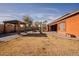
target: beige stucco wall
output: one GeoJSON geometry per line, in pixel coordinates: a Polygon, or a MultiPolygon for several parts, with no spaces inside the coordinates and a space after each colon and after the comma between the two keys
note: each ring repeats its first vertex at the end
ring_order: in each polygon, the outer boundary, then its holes
{"type": "Polygon", "coordinates": [[[2,24],[0,24],[0,33],[2,33],[4,28],[4,25],[2,24]]]}
{"type": "Polygon", "coordinates": [[[12,24],[6,24],[6,32],[10,32],[14,31],[14,25],[12,24]]]}
{"type": "MultiPolygon", "coordinates": [[[[12,24],[6,24],[5,32],[8,33],[9,32],[13,32],[14,30],[14,25],[12,24]]],[[[3,33],[4,29],[4,24],[0,24],[0,33],[3,33]]],[[[23,31],[25,28],[25,26],[18,28],[17,24],[16,27],[16,31],[21,30],[19,31],[23,31]]]]}

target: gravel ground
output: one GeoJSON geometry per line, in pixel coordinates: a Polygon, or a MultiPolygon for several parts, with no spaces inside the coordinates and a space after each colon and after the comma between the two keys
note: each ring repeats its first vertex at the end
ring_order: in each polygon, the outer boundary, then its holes
{"type": "Polygon", "coordinates": [[[5,56],[61,56],[59,55],[66,56],[74,56],[72,55],[76,56],[79,56],[79,40],[70,40],[58,38],[49,33],[44,34],[46,35],[36,35],[38,34],[34,35],[22,36],[20,36],[12,40],[5,42],[0,42],[0,55],[5,56]]]}

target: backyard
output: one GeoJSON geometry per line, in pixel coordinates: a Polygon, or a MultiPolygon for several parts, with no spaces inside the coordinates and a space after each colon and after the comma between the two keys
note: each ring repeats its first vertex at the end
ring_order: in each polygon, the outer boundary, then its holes
{"type": "Polygon", "coordinates": [[[79,40],[74,40],[62,39],[54,36],[50,33],[47,33],[43,34],[32,34],[25,36],[20,36],[16,38],[6,42],[0,42],[0,55],[4,56],[2,55],[6,56],[4,55],[12,56],[10,55],[15,56],[24,56],[28,55],[29,57],[29,55],[36,56],[40,56],[38,55],[43,56],[45,56],[43,55],[48,56],[53,56],[51,55],[55,56],[59,55],[57,56],[63,55],[61,56],[66,55],[70,55],[68,56],[72,55],[76,55],[77,56],[78,55],[79,57],[79,40]]]}

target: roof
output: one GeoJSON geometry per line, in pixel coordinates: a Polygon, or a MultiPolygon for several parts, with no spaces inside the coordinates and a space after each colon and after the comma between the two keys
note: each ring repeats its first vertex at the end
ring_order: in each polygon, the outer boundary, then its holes
{"type": "Polygon", "coordinates": [[[75,12],[68,13],[61,17],[50,23],[49,24],[55,23],[61,21],[61,20],[65,20],[65,19],[74,15],[79,14],[79,10],[77,11],[73,11],[75,12]]]}
{"type": "Polygon", "coordinates": [[[24,22],[16,20],[10,20],[8,21],[2,21],[5,23],[16,24],[20,23],[21,24],[26,24],[24,22]]]}

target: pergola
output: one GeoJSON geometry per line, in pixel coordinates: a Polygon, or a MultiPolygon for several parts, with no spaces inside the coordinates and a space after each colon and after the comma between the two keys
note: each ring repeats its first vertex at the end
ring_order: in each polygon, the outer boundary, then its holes
{"type": "Polygon", "coordinates": [[[3,21],[4,23],[4,33],[6,33],[6,24],[14,24],[14,31],[16,31],[16,24],[18,27],[18,32],[16,33],[20,34],[20,26],[22,23],[25,27],[26,29],[26,24],[24,22],[16,20],[10,20],[8,21],[3,21]]]}

